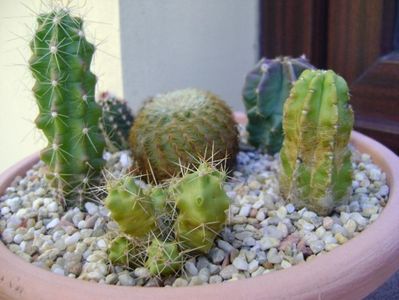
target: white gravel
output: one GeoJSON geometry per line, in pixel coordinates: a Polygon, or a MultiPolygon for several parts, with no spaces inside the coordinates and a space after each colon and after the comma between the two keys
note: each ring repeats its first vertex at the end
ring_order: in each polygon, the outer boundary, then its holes
{"type": "MultiPolygon", "coordinates": [[[[277,177],[278,167],[277,158],[255,152],[239,152],[238,157],[238,165],[231,178],[225,185],[225,189],[231,200],[227,223],[208,255],[195,257],[186,262],[180,275],[161,280],[150,277],[148,268],[140,267],[131,269],[111,266],[106,255],[109,239],[109,234],[118,230],[117,224],[108,218],[108,210],[99,202],[95,203],[87,202],[82,210],[75,208],[65,211],[57,201],[57,193],[49,187],[43,175],[43,164],[39,163],[23,177],[18,177],[0,199],[0,231],[2,240],[12,252],[35,265],[60,275],[109,284],[152,286],[172,286],[177,287],[206,284],[259,276],[269,272],[287,268],[332,250],[357,235],[378,217],[386,203],[389,192],[385,175],[377,166],[373,164],[369,155],[354,152],[353,163],[355,174],[352,184],[353,191],[349,204],[338,207],[331,216],[323,217],[305,209],[298,210],[291,204],[287,203],[280,197],[277,177]]],[[[107,155],[107,167],[113,176],[118,177],[126,173],[131,163],[129,153],[126,151],[107,155]]]]}

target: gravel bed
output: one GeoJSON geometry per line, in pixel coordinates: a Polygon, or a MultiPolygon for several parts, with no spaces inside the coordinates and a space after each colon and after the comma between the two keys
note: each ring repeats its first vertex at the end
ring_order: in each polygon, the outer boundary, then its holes
{"type": "MultiPolygon", "coordinates": [[[[195,257],[186,262],[179,277],[172,277],[162,280],[150,277],[147,268],[129,269],[111,266],[107,258],[107,248],[110,234],[118,230],[117,224],[109,219],[107,209],[100,203],[86,202],[84,211],[76,208],[65,211],[56,199],[56,191],[49,187],[44,177],[44,167],[42,162],[37,163],[24,177],[17,178],[0,199],[0,227],[1,239],[11,251],[28,262],[57,274],[74,278],[110,284],[133,286],[187,286],[217,283],[262,275],[266,273],[290,267],[332,250],[357,235],[378,217],[386,203],[389,192],[385,174],[371,160],[369,154],[361,154],[353,150],[354,179],[352,183],[352,194],[350,203],[337,208],[331,216],[323,217],[305,209],[297,210],[292,204],[288,204],[280,197],[277,177],[278,161],[277,156],[273,157],[252,151],[238,153],[238,169],[232,174],[232,178],[224,186],[231,200],[228,223],[208,255],[195,257]]],[[[126,173],[131,163],[128,150],[112,154],[106,153],[108,175],[118,177],[126,173]]]]}

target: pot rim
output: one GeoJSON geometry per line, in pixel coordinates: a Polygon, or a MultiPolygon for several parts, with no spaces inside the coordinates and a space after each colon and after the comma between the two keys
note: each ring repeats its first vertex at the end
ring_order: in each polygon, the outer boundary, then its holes
{"type": "MultiPolygon", "coordinates": [[[[0,298],[15,299],[52,299],[56,298],[69,299],[85,299],[89,298],[104,299],[122,297],[130,299],[219,299],[226,297],[233,299],[352,299],[364,297],[378,287],[399,268],[399,219],[397,215],[399,208],[399,158],[390,150],[378,142],[358,132],[352,132],[351,142],[359,151],[370,154],[374,162],[386,173],[390,191],[389,200],[379,217],[360,234],[328,253],[324,253],[305,263],[298,264],[287,269],[262,275],[257,277],[218,284],[199,286],[175,288],[113,286],[78,280],[55,274],[32,265],[11,252],[1,241],[0,243],[0,298]]],[[[0,196],[16,177],[24,174],[38,159],[38,152],[19,162],[0,175],[0,196]]],[[[236,119],[240,121],[240,114],[236,114],[236,119]]]]}

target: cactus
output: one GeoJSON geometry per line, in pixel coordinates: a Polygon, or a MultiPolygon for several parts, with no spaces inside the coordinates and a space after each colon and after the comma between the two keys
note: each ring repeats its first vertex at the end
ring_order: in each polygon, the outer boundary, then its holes
{"type": "Polygon", "coordinates": [[[261,149],[271,154],[277,153],[281,148],[283,139],[282,122],[283,107],[291,89],[293,84],[304,70],[314,68],[305,57],[294,58],[286,57],[279,57],[272,59],[262,58],[251,72],[247,75],[242,95],[248,118],[247,130],[249,134],[248,141],[252,145],[261,149]]]}
{"type": "Polygon", "coordinates": [[[163,275],[167,275],[178,272],[182,266],[182,255],[179,250],[176,242],[162,242],[156,238],[154,238],[151,243],[147,250],[147,259],[145,263],[145,267],[147,267],[151,275],[159,276],[163,275]]]}
{"type": "Polygon", "coordinates": [[[147,174],[150,181],[153,177],[157,182],[180,174],[183,166],[198,165],[199,158],[218,160],[224,160],[227,156],[226,167],[231,168],[234,164],[238,148],[238,133],[231,111],[223,101],[211,93],[195,89],[183,89],[157,96],[147,101],[137,115],[130,134],[130,147],[132,151],[138,173],[147,174]]]}
{"type": "Polygon", "coordinates": [[[283,126],[285,137],[282,149],[280,153],[281,161],[280,188],[284,196],[299,207],[305,206],[309,209],[323,215],[329,214],[335,206],[346,201],[351,188],[351,153],[347,146],[354,121],[351,107],[348,103],[349,99],[348,87],[344,79],[332,71],[306,70],[302,74],[294,86],[288,99],[285,104],[283,126]]]}
{"type": "Polygon", "coordinates": [[[129,265],[131,259],[130,257],[130,253],[132,253],[132,245],[128,239],[122,236],[118,236],[120,237],[115,238],[111,243],[108,250],[108,257],[112,264],[117,265],[129,265]]]}
{"type": "Polygon", "coordinates": [[[143,237],[156,228],[156,219],[153,205],[150,198],[146,195],[144,193],[141,188],[137,186],[132,177],[128,177],[108,188],[108,195],[105,201],[105,206],[110,210],[112,218],[117,222],[122,232],[137,237],[143,237]]]}
{"type": "Polygon", "coordinates": [[[48,141],[48,146],[41,151],[41,159],[47,164],[49,171],[47,177],[67,196],[80,195],[79,200],[83,200],[87,186],[91,185],[104,164],[102,157],[104,145],[104,139],[99,128],[99,120],[101,116],[101,108],[94,102],[94,89],[96,82],[96,76],[90,72],[90,64],[95,47],[86,40],[82,28],[83,21],[79,18],[70,15],[66,8],[39,15],[37,19],[38,27],[30,46],[32,51],[32,55],[29,61],[31,71],[36,81],[33,90],[40,112],[35,121],[38,128],[43,131],[48,141]]]}
{"type": "Polygon", "coordinates": [[[186,249],[196,250],[207,253],[212,246],[215,238],[222,228],[226,219],[226,211],[229,206],[229,200],[223,188],[223,183],[225,174],[214,169],[206,163],[202,163],[195,172],[189,173],[182,177],[178,182],[171,186],[171,192],[176,202],[178,212],[175,229],[177,239],[182,242],[186,249]]]}
{"type": "Polygon", "coordinates": [[[129,148],[128,147],[128,142],[129,132],[134,120],[133,115],[126,101],[119,99],[107,92],[103,92],[100,96],[98,102],[101,106],[103,110],[103,113],[100,124],[102,132],[105,138],[106,146],[109,151],[113,152],[129,148]]]}
{"type": "Polygon", "coordinates": [[[229,200],[223,188],[223,183],[227,174],[218,170],[208,162],[202,162],[196,171],[187,170],[185,175],[180,178],[175,178],[169,182],[169,188],[158,186],[152,186],[143,191],[134,182],[133,178],[128,177],[109,187],[109,193],[105,203],[111,213],[111,217],[118,223],[121,231],[131,236],[133,241],[129,241],[124,235],[113,240],[108,253],[110,261],[115,264],[123,264],[127,266],[137,265],[144,260],[144,265],[149,269],[151,274],[156,276],[167,275],[178,271],[187,257],[186,253],[197,252],[207,253],[212,246],[215,238],[222,228],[226,219],[226,211],[229,206],[229,200]]]}

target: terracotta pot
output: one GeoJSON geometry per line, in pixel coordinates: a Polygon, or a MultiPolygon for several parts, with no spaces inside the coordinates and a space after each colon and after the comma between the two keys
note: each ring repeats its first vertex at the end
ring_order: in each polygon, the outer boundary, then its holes
{"type": "MultiPolygon", "coordinates": [[[[9,251],[4,245],[0,242],[0,299],[74,299],[186,299],[286,299],[359,299],[367,295],[379,286],[399,268],[399,192],[398,188],[399,178],[399,158],[387,148],[375,141],[357,132],[353,132],[351,142],[361,151],[371,155],[375,163],[381,167],[387,175],[390,192],[388,204],[376,221],[363,232],[343,245],[308,262],[297,265],[285,270],[270,273],[259,277],[212,285],[181,288],[152,288],[112,286],[73,279],[51,273],[29,264],[9,251]]],[[[38,159],[37,155],[32,155],[0,175],[0,195],[17,175],[23,175],[38,159]]],[[[237,119],[244,120],[242,115],[237,115],[237,119]]]]}

